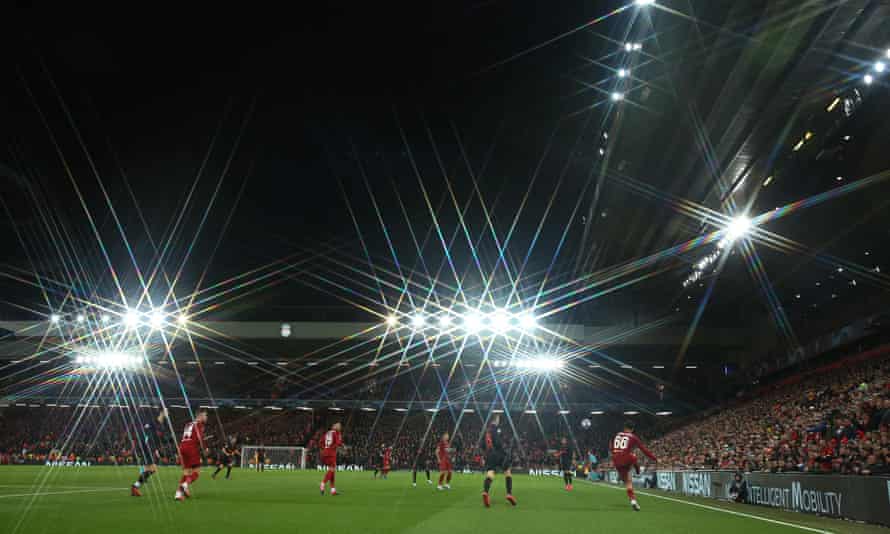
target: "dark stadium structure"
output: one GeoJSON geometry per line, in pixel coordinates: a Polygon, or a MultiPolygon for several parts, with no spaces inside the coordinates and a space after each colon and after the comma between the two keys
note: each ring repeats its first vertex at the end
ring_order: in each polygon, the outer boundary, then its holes
{"type": "MultiPolygon", "coordinates": [[[[586,512],[596,494],[604,530],[681,532],[701,512],[703,531],[748,532],[754,529],[870,532],[890,522],[890,282],[890,3],[876,0],[676,0],[572,1],[305,5],[297,18],[248,6],[219,25],[185,12],[156,25],[127,11],[14,6],[6,47],[8,68],[0,76],[0,221],[5,239],[0,263],[0,483],[0,524],[0,532],[39,532],[54,526],[23,503],[58,498],[58,511],[88,509],[116,478],[91,472],[85,482],[60,470],[68,464],[139,474],[150,464],[162,467],[145,494],[171,508],[183,427],[207,410],[205,463],[218,463],[223,449],[282,446],[306,452],[308,470],[289,476],[315,499],[323,433],[341,422],[344,444],[336,461],[352,469],[376,470],[380,448],[390,446],[395,470],[422,471],[435,464],[437,440],[449,433],[458,490],[467,492],[455,515],[476,513],[491,423],[496,414],[515,472],[520,511],[528,502],[541,524],[511,518],[500,526],[524,533],[566,521],[534,481],[557,473],[561,439],[568,438],[581,475],[594,483],[567,487],[568,508],[586,512]],[[659,460],[623,481],[612,440],[628,423],[659,460]],[[609,486],[627,482],[628,498],[671,519],[628,526],[626,497],[609,486]],[[139,437],[163,413],[157,432],[139,437]]],[[[405,531],[430,519],[401,492],[382,505],[366,492],[354,510],[403,502],[417,516],[380,519],[379,531],[405,531]]],[[[110,532],[125,519],[110,516],[105,526],[80,515],[65,532],[110,532]]],[[[256,493],[273,474],[235,472],[232,487],[242,478],[256,493]]],[[[469,515],[450,532],[484,531],[481,516],[469,515]]],[[[133,531],[168,531],[172,525],[148,518],[133,531]]],[[[221,534],[253,528],[240,519],[218,524],[221,534]]],[[[273,528],[312,528],[272,515],[273,528]]],[[[336,474],[348,500],[354,473],[336,474]]],[[[194,485],[196,497],[212,484],[207,476],[194,485]]],[[[206,490],[201,503],[228,500],[206,490]]]]}

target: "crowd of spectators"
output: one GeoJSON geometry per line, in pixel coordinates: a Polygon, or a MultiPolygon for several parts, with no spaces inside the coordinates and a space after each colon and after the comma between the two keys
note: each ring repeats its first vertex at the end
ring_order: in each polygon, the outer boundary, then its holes
{"type": "Polygon", "coordinates": [[[890,359],[883,348],[855,357],[844,359],[789,379],[760,391],[752,398],[670,431],[651,442],[651,448],[659,458],[659,467],[669,469],[719,469],[748,471],[856,474],[890,474],[890,359]]]}

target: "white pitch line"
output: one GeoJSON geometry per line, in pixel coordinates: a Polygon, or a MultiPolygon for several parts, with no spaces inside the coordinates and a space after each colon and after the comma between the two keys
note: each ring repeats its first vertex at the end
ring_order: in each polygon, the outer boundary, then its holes
{"type": "Polygon", "coordinates": [[[79,494],[77,493],[93,493],[117,491],[126,491],[119,488],[101,488],[99,489],[93,489],[75,490],[52,492],[42,492],[18,494],[0,495],[0,499],[4,498],[23,497],[35,496],[40,497],[50,495],[79,494]]]}
{"type": "MultiPolygon", "coordinates": [[[[697,507],[710,510],[762,521],[802,530],[824,534],[832,534],[832,532],[815,528],[783,521],[777,520],[755,515],[702,504],[686,500],[674,498],[642,491],[636,491],[636,493],[647,496],[697,507]]],[[[599,486],[622,491],[626,488],[606,485],[599,486]]]]}

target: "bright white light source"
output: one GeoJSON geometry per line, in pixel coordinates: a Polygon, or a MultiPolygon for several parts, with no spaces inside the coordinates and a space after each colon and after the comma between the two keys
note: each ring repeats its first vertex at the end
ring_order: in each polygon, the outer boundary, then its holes
{"type": "Polygon", "coordinates": [[[290,337],[291,333],[292,333],[291,326],[290,324],[285,323],[281,325],[280,333],[282,337],[290,337]]]}
{"type": "Polygon", "coordinates": [[[130,328],[134,328],[138,326],[140,317],[138,312],[134,310],[128,310],[124,317],[124,323],[126,327],[130,328]]]}
{"type": "Polygon", "coordinates": [[[660,412],[656,412],[656,416],[668,416],[672,414],[672,412],[670,411],[658,411],[660,412]]]}
{"type": "Polygon", "coordinates": [[[481,315],[477,312],[469,312],[464,318],[464,328],[467,333],[472,334],[478,333],[482,327],[482,319],[481,315]]]}
{"type": "Polygon", "coordinates": [[[386,319],[386,324],[391,327],[393,327],[397,325],[398,324],[398,320],[396,316],[394,315],[389,315],[386,319]]]}
{"type": "Polygon", "coordinates": [[[531,313],[523,313],[518,317],[518,321],[519,325],[522,329],[527,331],[535,329],[537,326],[537,318],[531,313]]]}
{"type": "Polygon", "coordinates": [[[164,313],[159,310],[155,310],[150,313],[149,318],[149,325],[154,329],[159,329],[163,326],[165,318],[164,313]]]}
{"type": "Polygon", "coordinates": [[[417,314],[412,317],[411,323],[413,327],[418,328],[422,327],[425,325],[426,321],[425,317],[421,314],[417,314]]]}
{"type": "Polygon", "coordinates": [[[873,83],[874,79],[872,75],[870,74],[866,74],[863,78],[864,83],[867,85],[869,85],[873,83]]]}
{"type": "Polygon", "coordinates": [[[843,181],[843,177],[842,176],[838,176],[834,179],[836,179],[836,181],[843,181]]]}
{"type": "Polygon", "coordinates": [[[602,415],[606,412],[597,410],[598,411],[591,411],[590,414],[593,415],[602,415]]]}
{"type": "Polygon", "coordinates": [[[624,78],[628,76],[630,72],[626,69],[622,68],[617,71],[618,78],[624,78]]]}
{"type": "Polygon", "coordinates": [[[76,317],[76,321],[79,323],[81,323],[85,322],[86,319],[84,315],[82,314],[78,314],[76,317]]]}
{"type": "Polygon", "coordinates": [[[188,322],[188,316],[184,314],[180,314],[177,318],[177,323],[181,326],[185,326],[188,322]]]}
{"type": "Polygon", "coordinates": [[[564,361],[558,359],[546,358],[540,358],[536,359],[521,359],[512,361],[512,365],[517,368],[526,370],[549,371],[558,370],[564,367],[564,361]]]}
{"type": "Polygon", "coordinates": [[[111,321],[111,317],[107,314],[103,314],[101,317],[101,320],[103,324],[106,324],[110,322],[111,321]]]}
{"type": "Polygon", "coordinates": [[[620,101],[624,99],[624,94],[619,92],[612,92],[610,96],[611,100],[614,101],[620,101]]]}
{"type": "Polygon", "coordinates": [[[625,50],[629,52],[633,50],[633,43],[626,43],[625,46],[625,50]]]}
{"type": "Polygon", "coordinates": [[[637,415],[640,413],[637,411],[626,411],[625,410],[624,415],[637,415]]]}
{"type": "Polygon", "coordinates": [[[884,72],[886,68],[886,64],[881,61],[877,61],[874,66],[874,70],[879,73],[883,73],[884,72]]]}
{"type": "Polygon", "coordinates": [[[446,328],[450,326],[452,322],[452,317],[449,315],[444,315],[439,318],[439,325],[442,327],[446,327],[446,328]]]}
{"type": "Polygon", "coordinates": [[[734,241],[745,236],[751,228],[751,221],[746,215],[740,215],[731,220],[726,231],[726,236],[730,241],[734,241]]]}
{"type": "Polygon", "coordinates": [[[50,322],[54,324],[56,324],[60,322],[62,317],[58,314],[51,314],[50,317],[50,322]]]}
{"type": "Polygon", "coordinates": [[[495,310],[489,317],[489,318],[493,332],[500,333],[506,332],[509,328],[509,317],[505,311],[501,310],[495,310]]]}
{"type": "Polygon", "coordinates": [[[641,50],[642,46],[642,44],[640,43],[633,43],[632,47],[633,49],[633,50],[637,51],[641,50]]]}
{"type": "Polygon", "coordinates": [[[559,410],[558,413],[560,415],[568,415],[571,413],[570,410],[559,410]]]}
{"type": "Polygon", "coordinates": [[[635,4],[639,6],[647,6],[655,4],[655,0],[635,0],[635,4]]]}

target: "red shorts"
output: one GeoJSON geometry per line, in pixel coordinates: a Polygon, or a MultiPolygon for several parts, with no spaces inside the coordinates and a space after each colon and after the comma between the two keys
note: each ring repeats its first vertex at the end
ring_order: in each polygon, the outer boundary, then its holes
{"type": "Polygon", "coordinates": [[[618,472],[620,480],[625,481],[630,470],[633,466],[638,464],[638,459],[633,453],[628,453],[622,455],[613,457],[613,464],[618,472]]]}
{"type": "Polygon", "coordinates": [[[452,471],[453,469],[452,464],[449,460],[441,461],[440,459],[439,464],[439,471],[445,472],[448,471],[452,471]]]}
{"type": "Polygon", "coordinates": [[[321,459],[322,465],[331,468],[335,468],[337,464],[336,459],[336,453],[321,453],[321,459]]]}
{"type": "Polygon", "coordinates": [[[389,463],[384,463],[382,467],[382,470],[385,471],[389,471],[391,467],[391,464],[389,463]]]}
{"type": "Polygon", "coordinates": [[[183,468],[197,468],[201,466],[201,456],[199,450],[191,448],[180,448],[181,464],[183,468]]]}

